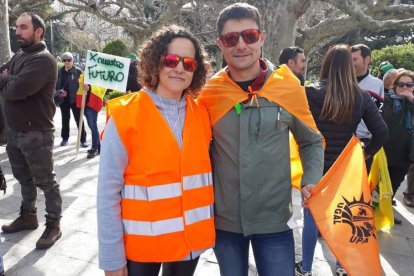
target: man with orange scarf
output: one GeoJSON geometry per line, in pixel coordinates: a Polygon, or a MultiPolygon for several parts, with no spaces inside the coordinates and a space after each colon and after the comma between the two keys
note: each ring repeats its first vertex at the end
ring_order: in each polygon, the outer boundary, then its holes
{"type": "Polygon", "coordinates": [[[215,209],[216,242],[215,251],[222,276],[247,275],[248,269],[249,244],[251,243],[259,275],[294,275],[294,243],[292,230],[287,223],[292,213],[289,141],[289,130],[293,135],[298,145],[304,172],[301,184],[304,194],[308,189],[310,184],[316,184],[322,176],[323,164],[323,138],[319,133],[309,109],[303,87],[289,68],[284,65],[277,69],[269,62],[260,58],[261,51],[265,38],[265,32],[261,30],[260,15],[256,7],[243,3],[237,3],[227,7],[220,13],[217,23],[219,38],[217,42],[228,65],[209,80],[198,98],[207,108],[212,122],[213,138],[211,149],[216,202],[215,209]]]}

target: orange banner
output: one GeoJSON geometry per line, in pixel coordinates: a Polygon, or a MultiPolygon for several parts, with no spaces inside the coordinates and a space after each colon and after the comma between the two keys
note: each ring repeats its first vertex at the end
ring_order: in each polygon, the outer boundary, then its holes
{"type": "Polygon", "coordinates": [[[381,267],[379,255],[379,249],[374,219],[374,213],[371,204],[371,194],[367,179],[366,169],[363,151],[360,143],[357,138],[353,137],[332,167],[314,189],[311,197],[308,201],[308,205],[320,232],[333,253],[349,275],[367,275],[374,276],[381,275],[381,267]]]}

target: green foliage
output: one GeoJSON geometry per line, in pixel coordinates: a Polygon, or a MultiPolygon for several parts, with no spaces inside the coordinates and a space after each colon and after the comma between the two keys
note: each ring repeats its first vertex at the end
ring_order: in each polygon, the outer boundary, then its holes
{"type": "Polygon", "coordinates": [[[414,50],[414,44],[410,43],[402,45],[394,45],[388,46],[379,50],[372,50],[372,75],[377,76],[379,72],[379,68],[378,67],[381,62],[385,61],[389,61],[396,69],[400,68],[404,68],[410,70],[414,70],[414,60],[413,56],[414,50]]]}
{"type": "Polygon", "coordinates": [[[125,57],[128,55],[128,50],[126,44],[121,40],[119,39],[108,42],[103,49],[103,53],[105,53],[118,56],[125,57]]]}
{"type": "Polygon", "coordinates": [[[108,95],[108,100],[123,96],[125,95],[125,93],[120,91],[115,90],[111,92],[108,95]]]}

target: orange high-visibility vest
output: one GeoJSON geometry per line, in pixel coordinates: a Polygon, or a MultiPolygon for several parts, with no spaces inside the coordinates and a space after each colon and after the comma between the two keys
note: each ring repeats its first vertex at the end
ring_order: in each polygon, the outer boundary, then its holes
{"type": "Polygon", "coordinates": [[[180,149],[172,132],[166,121],[149,96],[144,92],[139,92],[122,97],[121,103],[114,103],[111,115],[115,123],[119,135],[128,154],[128,164],[124,173],[125,184],[122,192],[121,207],[121,216],[124,227],[124,240],[127,260],[141,262],[169,262],[182,260],[188,256],[190,252],[204,250],[213,246],[215,241],[215,236],[213,212],[213,204],[214,200],[209,149],[211,134],[208,114],[204,107],[195,103],[193,99],[187,97],[186,115],[183,132],[183,145],[180,149]]]}

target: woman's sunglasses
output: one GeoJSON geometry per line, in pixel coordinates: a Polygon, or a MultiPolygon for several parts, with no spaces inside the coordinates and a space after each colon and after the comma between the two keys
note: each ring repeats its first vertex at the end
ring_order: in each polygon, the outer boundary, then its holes
{"type": "Polygon", "coordinates": [[[71,59],[62,59],[63,62],[71,62],[73,60],[71,59]]]}
{"type": "Polygon", "coordinates": [[[401,82],[397,82],[396,86],[400,88],[401,88],[405,86],[408,88],[412,88],[414,85],[414,83],[412,82],[406,82],[408,83],[401,82]]]}
{"type": "Polygon", "coordinates": [[[251,44],[255,43],[259,40],[260,32],[259,30],[255,29],[250,29],[240,32],[232,32],[224,34],[220,36],[220,40],[222,41],[224,47],[233,47],[237,45],[239,41],[239,37],[241,36],[243,40],[246,44],[251,44]]]}
{"type": "Polygon", "coordinates": [[[184,70],[188,71],[189,72],[195,72],[198,66],[197,62],[194,58],[186,57],[182,57],[177,55],[171,54],[167,54],[162,57],[162,59],[161,64],[166,67],[173,68],[174,68],[180,63],[178,62],[182,62],[184,70]]]}

